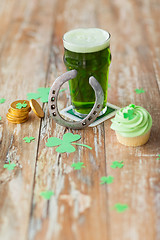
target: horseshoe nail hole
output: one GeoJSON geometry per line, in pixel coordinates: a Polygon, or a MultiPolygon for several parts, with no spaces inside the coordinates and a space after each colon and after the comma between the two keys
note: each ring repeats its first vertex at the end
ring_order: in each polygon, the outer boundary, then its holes
{"type": "Polygon", "coordinates": [[[85,126],[86,124],[86,122],[83,122],[82,125],[85,126]]]}
{"type": "Polygon", "coordinates": [[[53,90],[52,93],[55,94],[55,90],[53,90]]]}
{"type": "Polygon", "coordinates": [[[52,96],[51,101],[54,101],[56,99],[53,97],[52,96]]]}
{"type": "Polygon", "coordinates": [[[89,122],[92,118],[92,116],[91,116],[88,118],[89,122]]]}
{"type": "Polygon", "coordinates": [[[55,109],[55,105],[51,105],[51,109],[55,109]]]}
{"type": "Polygon", "coordinates": [[[53,112],[53,116],[56,116],[56,114],[57,113],[53,112]]]}
{"type": "Polygon", "coordinates": [[[93,114],[96,115],[97,113],[98,112],[94,111],[93,114]]]}
{"type": "Polygon", "coordinates": [[[97,107],[98,109],[100,106],[100,104],[98,104],[97,107]]]}

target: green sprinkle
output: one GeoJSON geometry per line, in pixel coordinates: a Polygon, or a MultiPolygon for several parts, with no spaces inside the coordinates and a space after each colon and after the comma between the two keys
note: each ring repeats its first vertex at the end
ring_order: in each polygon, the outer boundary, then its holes
{"type": "Polygon", "coordinates": [[[130,104],[129,107],[135,108],[135,105],[134,104],[130,104]]]}

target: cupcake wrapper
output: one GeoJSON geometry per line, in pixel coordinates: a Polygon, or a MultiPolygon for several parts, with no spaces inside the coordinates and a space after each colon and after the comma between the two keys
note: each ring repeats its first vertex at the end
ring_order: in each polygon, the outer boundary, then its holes
{"type": "Polygon", "coordinates": [[[120,134],[116,132],[117,140],[122,144],[126,146],[140,146],[145,144],[149,140],[151,129],[145,134],[140,136],[134,137],[124,137],[120,135],[120,134]]]}

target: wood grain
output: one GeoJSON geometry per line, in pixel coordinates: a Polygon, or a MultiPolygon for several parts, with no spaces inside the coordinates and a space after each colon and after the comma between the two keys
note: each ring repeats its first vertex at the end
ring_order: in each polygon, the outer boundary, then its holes
{"type": "MultiPolygon", "coordinates": [[[[0,106],[2,119],[0,126],[1,158],[1,181],[1,201],[0,199],[1,222],[0,226],[1,238],[6,239],[26,239],[28,228],[30,213],[30,207],[32,199],[33,183],[39,139],[40,120],[32,114],[28,122],[21,125],[13,125],[7,122],[5,115],[11,102],[18,99],[26,99],[26,94],[29,92],[35,92],[37,88],[45,86],[45,78],[47,73],[49,58],[50,44],[52,33],[52,25],[54,9],[54,2],[40,1],[16,1],[17,11],[13,8],[14,13],[13,16],[12,23],[6,34],[5,44],[3,46],[0,62],[1,62],[0,78],[1,84],[1,97],[5,97],[7,99],[5,103],[0,106]],[[16,170],[10,172],[3,169],[3,164],[9,160],[17,164],[16,170]],[[34,136],[36,140],[35,142],[27,145],[22,139],[26,136],[34,136]]],[[[6,0],[6,9],[9,3],[6,0]]]]}
{"type": "MultiPolygon", "coordinates": [[[[145,14],[147,12],[150,19],[151,15],[150,4],[148,5],[141,1],[141,11],[137,3],[136,7],[134,2],[128,2],[126,8],[119,11],[117,15],[118,19],[114,32],[114,38],[116,39],[114,48],[118,51],[113,52],[113,57],[116,56],[113,62],[110,74],[110,80],[112,85],[111,94],[108,100],[122,106],[132,103],[143,106],[151,113],[153,120],[153,124],[151,136],[148,144],[137,148],[128,148],[117,143],[116,137],[112,130],[110,130],[110,125],[109,121],[104,123],[105,127],[106,137],[105,146],[107,154],[107,174],[115,176],[115,181],[109,190],[108,198],[110,209],[116,202],[127,203],[130,211],[126,211],[123,215],[119,215],[114,211],[110,211],[111,239],[119,239],[119,233],[121,239],[141,239],[143,235],[147,239],[159,239],[159,221],[160,207],[158,202],[160,189],[159,180],[159,164],[156,160],[156,156],[160,149],[160,139],[159,135],[160,129],[159,111],[160,107],[159,94],[159,90],[157,86],[157,76],[154,68],[155,60],[154,53],[156,46],[158,35],[156,31],[151,35],[146,31],[149,26],[145,14]],[[125,161],[123,169],[113,169],[109,166],[113,160],[125,161]],[[133,89],[142,87],[146,90],[145,94],[137,95],[133,89]],[[122,29],[119,35],[118,29],[122,29]],[[142,10],[146,9],[144,14],[142,10]],[[120,27],[124,25],[124,28],[120,27]],[[124,44],[124,39],[126,39],[124,44]]],[[[112,8],[117,12],[117,2],[113,1],[112,8]]],[[[122,0],[121,4],[124,5],[122,0]]]]}
{"type": "MultiPolygon", "coordinates": [[[[160,240],[160,176],[159,172],[160,161],[156,160],[157,156],[160,152],[160,81],[159,54],[160,24],[159,20],[160,6],[159,0],[137,1],[129,0],[114,1],[102,0],[97,1],[75,0],[58,1],[54,0],[16,1],[0,0],[0,96],[7,99],[5,103],[0,105],[0,115],[2,119],[0,123],[0,167],[0,239],[9,240],[83,240],[93,239],[118,240],[160,240]],[[18,99],[26,99],[27,92],[36,92],[37,87],[50,87],[55,79],[64,72],[62,36],[66,31],[79,27],[97,27],[111,31],[111,46],[112,60],[109,79],[111,87],[108,91],[108,101],[113,104],[122,107],[132,103],[142,106],[152,114],[153,124],[150,140],[145,146],[135,148],[123,146],[117,142],[115,134],[110,128],[111,123],[109,120],[94,128],[90,128],[80,131],[72,131],[54,123],[49,115],[47,104],[42,105],[46,117],[41,121],[31,112],[29,122],[21,125],[13,125],[8,123],[5,116],[11,102],[18,99]],[[73,153],[57,153],[56,148],[47,148],[45,144],[49,137],[55,137],[62,138],[65,132],[77,133],[81,135],[79,142],[91,146],[92,150],[79,146],[74,145],[77,150],[73,153]],[[129,209],[122,213],[117,213],[113,208],[117,202],[128,204],[129,209]],[[100,185],[100,177],[109,175],[114,176],[113,184],[100,185]],[[55,194],[48,202],[40,196],[41,191],[53,190],[55,194]],[[9,160],[17,164],[15,170],[9,171],[3,168],[4,163],[9,160]],[[70,164],[82,161],[86,167],[79,171],[74,171],[70,164]],[[124,161],[124,167],[120,169],[112,169],[110,166],[113,161],[124,161]],[[22,139],[26,136],[33,136],[37,139],[28,145],[22,139]],[[135,88],[145,88],[145,93],[139,95],[134,92],[135,88]]],[[[59,95],[59,108],[63,108],[70,104],[68,85],[64,86],[68,89],[59,95]]]]}

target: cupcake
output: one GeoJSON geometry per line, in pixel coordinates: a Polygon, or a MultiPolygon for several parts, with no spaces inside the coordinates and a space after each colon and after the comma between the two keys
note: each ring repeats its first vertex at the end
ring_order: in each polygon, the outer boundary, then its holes
{"type": "Polygon", "coordinates": [[[120,143],[125,145],[128,146],[140,146],[144,144],[148,141],[150,134],[152,124],[152,120],[151,116],[144,108],[139,106],[135,106],[134,104],[130,104],[130,105],[117,111],[116,116],[111,120],[112,122],[111,129],[115,130],[117,138],[120,143]]]}

